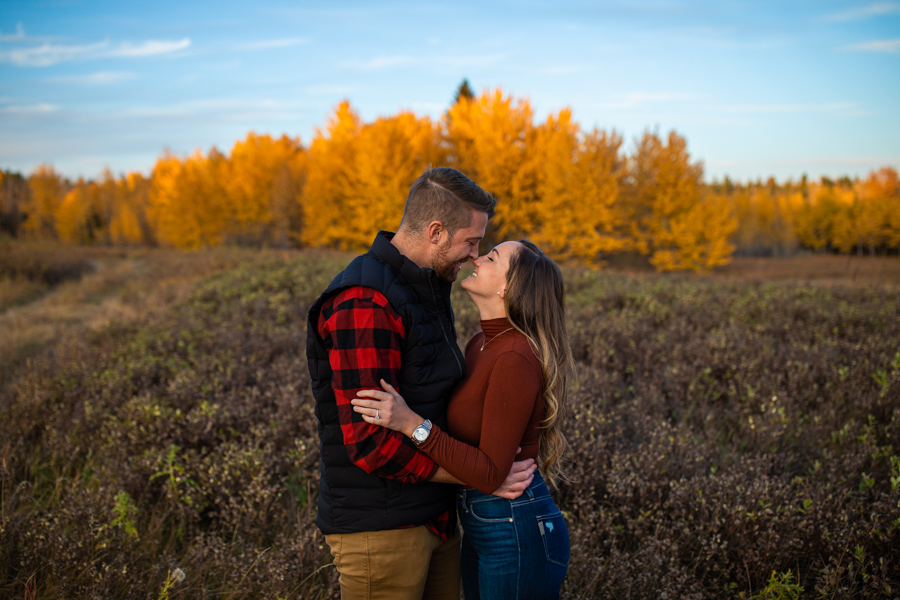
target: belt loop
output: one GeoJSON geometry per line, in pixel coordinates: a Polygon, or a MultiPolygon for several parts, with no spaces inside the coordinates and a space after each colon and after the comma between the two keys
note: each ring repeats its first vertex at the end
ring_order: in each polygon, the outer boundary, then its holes
{"type": "Polygon", "coordinates": [[[534,500],[535,496],[531,485],[529,485],[529,487],[525,489],[525,493],[528,496],[529,500],[534,500]]]}

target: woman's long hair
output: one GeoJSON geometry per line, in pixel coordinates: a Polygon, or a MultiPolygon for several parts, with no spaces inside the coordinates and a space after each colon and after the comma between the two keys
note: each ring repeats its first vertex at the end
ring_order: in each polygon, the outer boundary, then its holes
{"type": "Polygon", "coordinates": [[[554,485],[563,475],[561,459],[565,456],[568,445],[562,430],[568,416],[567,393],[567,379],[575,367],[567,333],[565,315],[564,282],[560,268],[534,244],[526,240],[519,240],[523,247],[510,260],[507,275],[506,311],[510,324],[528,339],[542,366],[544,413],[540,426],[538,464],[545,477],[554,485]]]}

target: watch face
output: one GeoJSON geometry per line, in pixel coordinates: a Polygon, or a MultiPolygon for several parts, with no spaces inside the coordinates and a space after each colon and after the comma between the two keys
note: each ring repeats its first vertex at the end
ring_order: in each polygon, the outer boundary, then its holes
{"type": "Polygon", "coordinates": [[[413,437],[418,441],[423,441],[427,438],[428,430],[420,426],[414,430],[413,437]]]}

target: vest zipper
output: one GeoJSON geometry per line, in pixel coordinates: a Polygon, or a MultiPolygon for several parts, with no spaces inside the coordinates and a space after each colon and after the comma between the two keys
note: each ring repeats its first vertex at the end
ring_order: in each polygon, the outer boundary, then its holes
{"type": "Polygon", "coordinates": [[[434,283],[433,279],[429,279],[429,285],[435,306],[439,309],[439,315],[441,315],[441,329],[445,340],[450,348],[455,359],[461,376],[464,376],[464,370],[457,354],[459,349],[452,344],[443,325],[445,319],[449,322],[445,315],[440,303],[438,301],[434,291],[434,283]]]}

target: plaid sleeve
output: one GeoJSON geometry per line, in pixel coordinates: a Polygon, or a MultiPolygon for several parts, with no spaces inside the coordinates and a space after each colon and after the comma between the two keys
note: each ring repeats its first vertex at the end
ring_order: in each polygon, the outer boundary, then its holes
{"type": "Polygon", "coordinates": [[[412,441],[401,433],[367,423],[360,414],[352,410],[351,401],[361,389],[381,389],[379,379],[383,379],[399,390],[399,373],[401,365],[401,346],[405,333],[402,320],[383,295],[371,288],[353,287],[341,292],[323,306],[318,323],[318,329],[328,351],[332,373],[332,384],[338,408],[338,414],[345,445],[352,461],[366,472],[408,483],[415,483],[429,479],[438,468],[433,460],[418,451],[412,441]]]}

